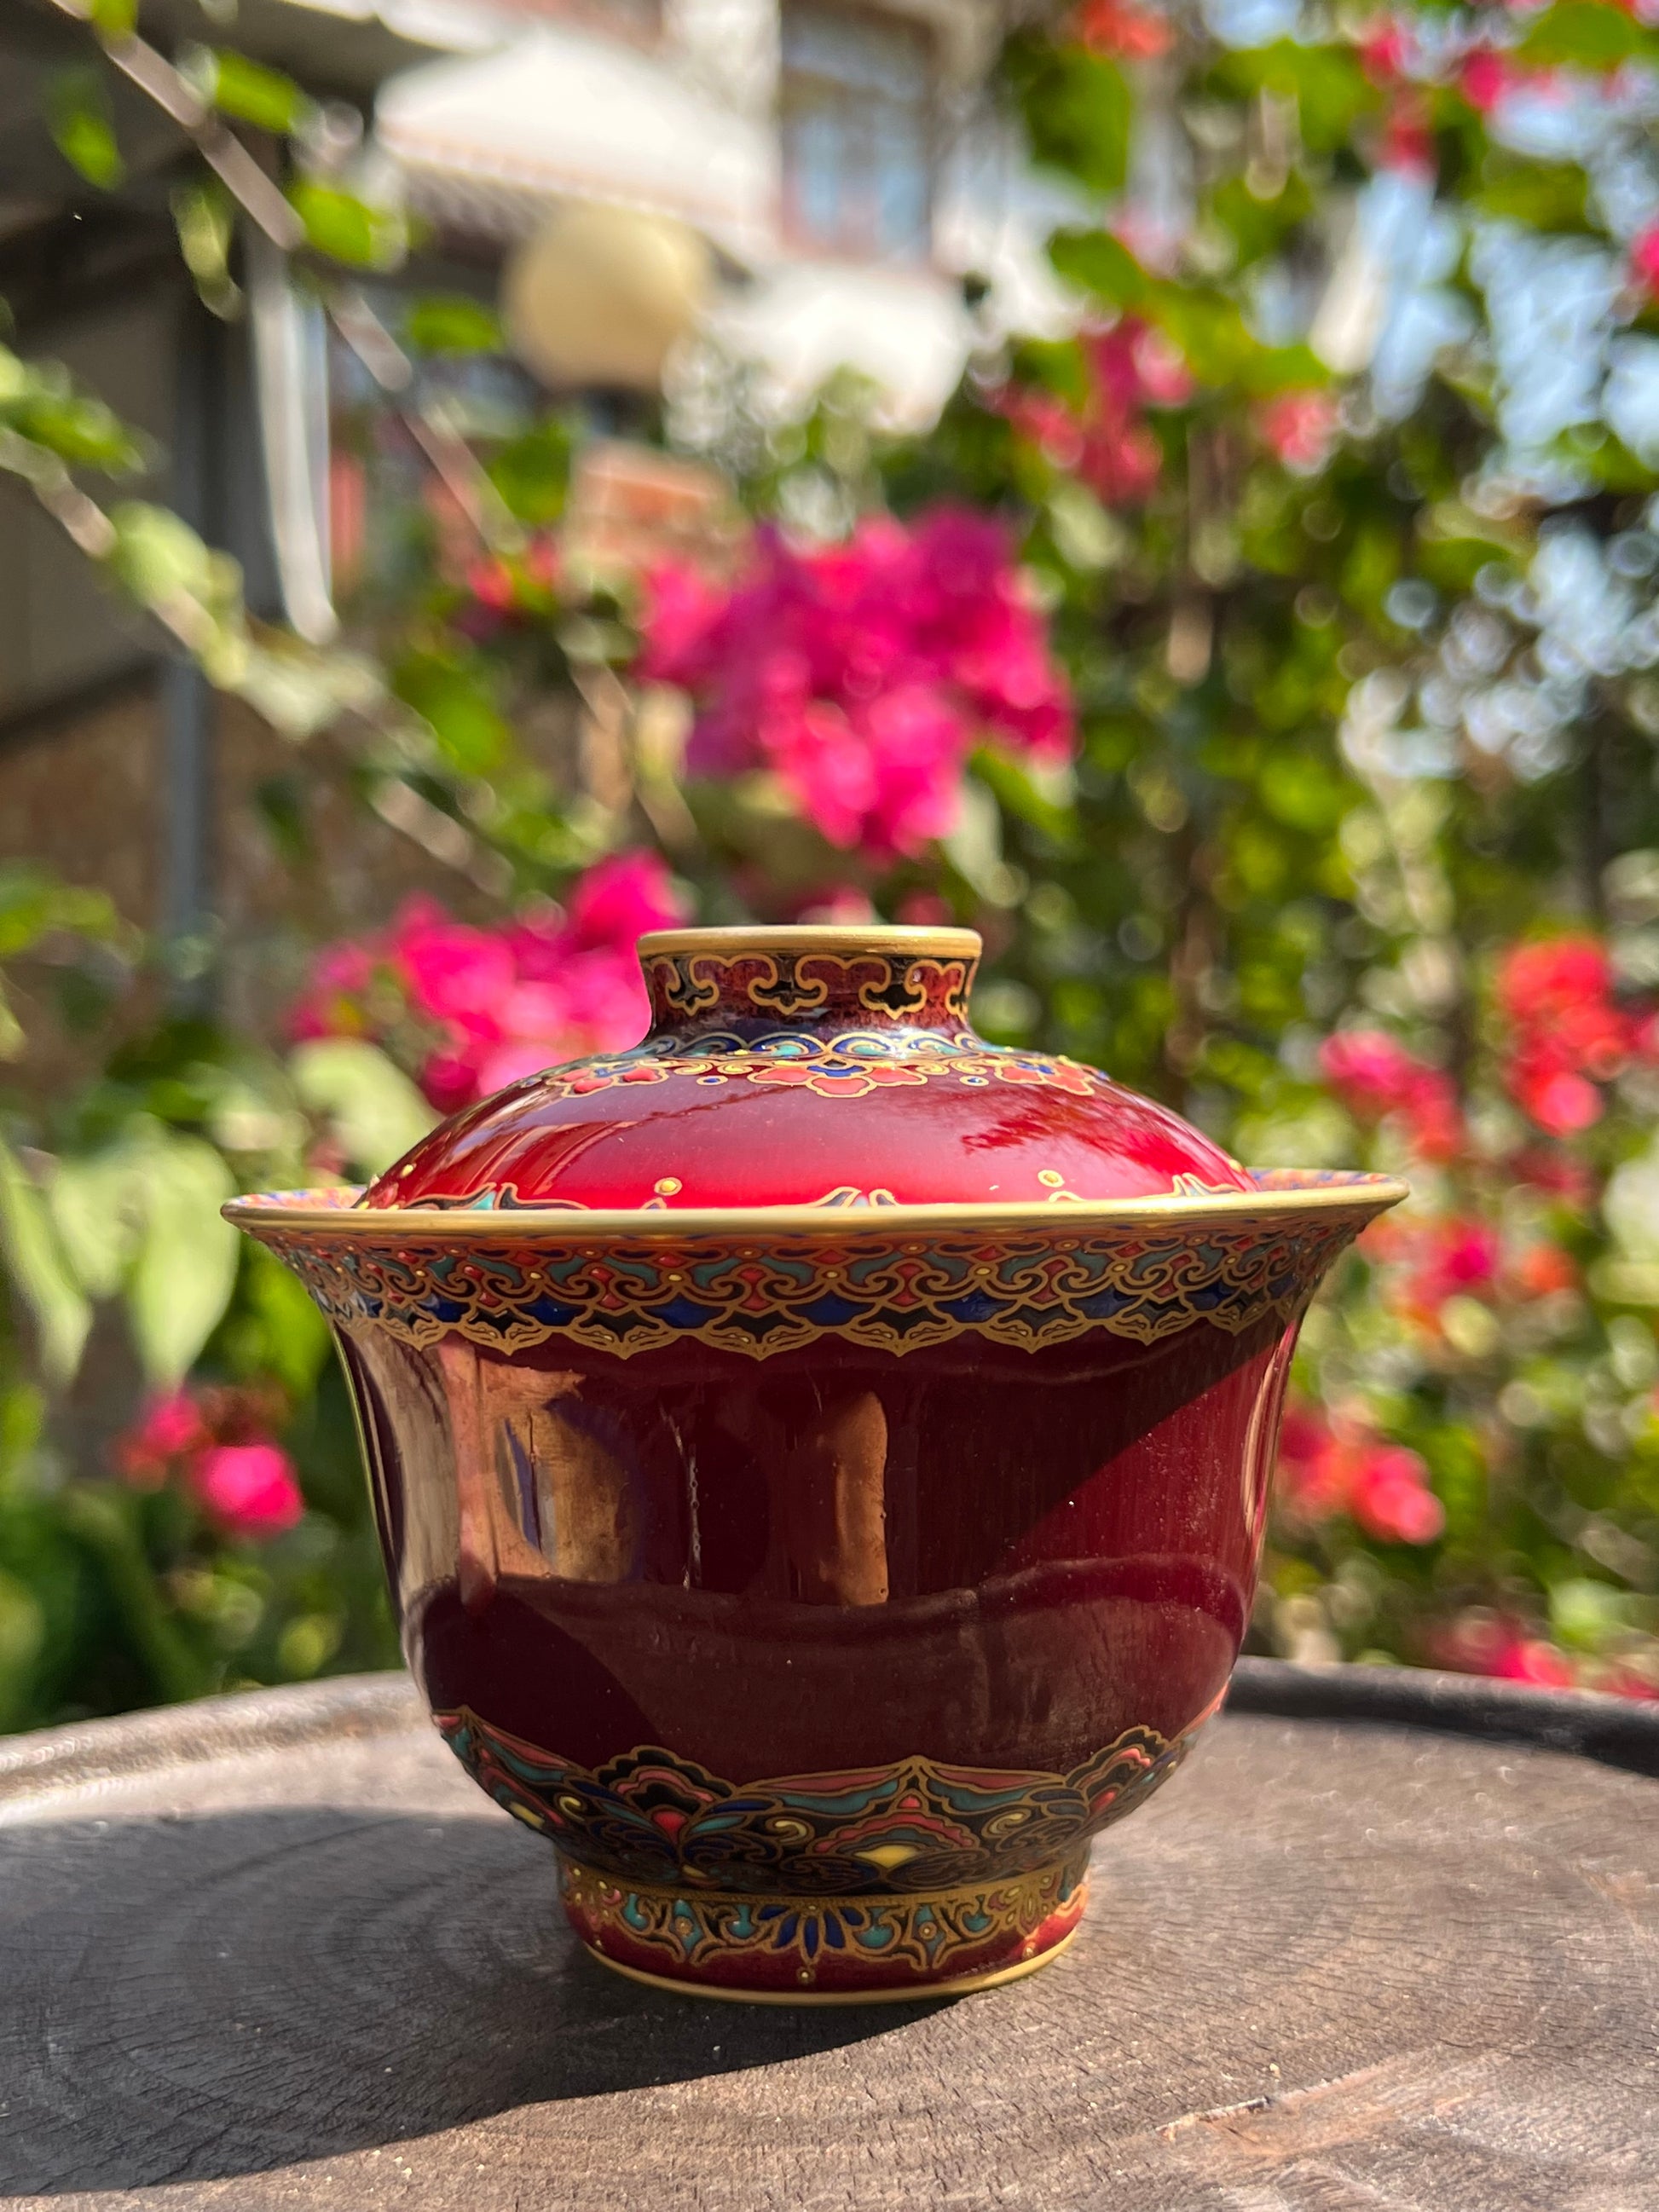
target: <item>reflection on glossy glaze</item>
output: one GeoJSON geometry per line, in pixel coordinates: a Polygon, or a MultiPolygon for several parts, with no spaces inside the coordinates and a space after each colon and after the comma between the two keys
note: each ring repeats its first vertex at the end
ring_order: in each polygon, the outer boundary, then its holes
{"type": "Polygon", "coordinates": [[[1291,1332],[1270,1325],[1242,1340],[1199,1325],[1152,1358],[1109,1342],[1086,1352],[805,1356],[756,1365],[728,1355],[504,1361],[453,1338],[422,1350],[359,1327],[342,1347],[365,1407],[376,1502],[410,1664],[456,1747],[495,1796],[556,1841],[569,1865],[565,1901],[583,1937],[635,1970],[761,1989],[872,1990],[1006,1970],[1065,1940],[1083,1906],[1079,1883],[1058,1873],[1085,1837],[1160,1781],[1224,1689],[1253,1597],[1271,1446],[1291,1332]],[[848,1883],[812,1845],[833,1813],[845,1832],[851,1790],[906,1851],[942,1808],[927,1778],[945,1772],[959,1802],[913,1877],[877,1858],[836,1923],[845,1947],[832,1961],[799,1948],[829,1942],[828,1923],[786,1906],[848,1883]],[[801,1814],[775,1801],[818,1781],[817,1820],[724,1863],[750,1917],[699,1900],[720,1837],[696,1798],[736,1803],[744,1836],[801,1814]],[[933,1948],[880,1894],[920,1890],[933,1948]],[[994,1828],[995,1811],[1033,1812],[1041,1799],[1049,1826],[994,1828]],[[1022,1777],[1009,1806],[989,1799],[1022,1777]]]}
{"type": "Polygon", "coordinates": [[[974,933],[807,929],[750,933],[741,947],[718,930],[643,939],[641,956],[652,1007],[652,1030],[633,1052],[573,1063],[526,1079],[443,1126],[373,1188],[366,1205],[588,1208],[844,1204],[868,1192],[872,1202],[1040,1201],[1167,1194],[1182,1187],[1229,1190],[1250,1187],[1235,1162],[1168,1111],[1064,1058],[988,1046],[967,1025],[967,999],[980,948],[974,933]]]}
{"type": "Polygon", "coordinates": [[[367,1401],[377,1498],[410,1665],[441,1711],[470,1706],[509,1734],[591,1766],[647,1741],[737,1778],[911,1757],[1066,1772],[1134,1725],[1179,1738],[1224,1686],[1249,1616],[1286,1331],[1239,1342],[1200,1328],[1158,1358],[928,1355],[753,1367],[728,1358],[510,1365],[453,1340],[422,1352],[363,1328],[348,1337],[347,1361],[367,1401]]]}
{"type": "Polygon", "coordinates": [[[724,1994],[839,2002],[987,1984],[1053,1955],[1077,1924],[1088,1838],[1161,1781],[1223,1693],[1252,1605],[1279,1412],[1295,1331],[1316,1282],[1348,1239],[1402,1192],[1380,1177],[1246,1174],[1170,1115],[1068,1063],[986,1048],[965,1026],[975,940],[962,933],[782,933],[662,938],[643,948],[654,1027],[638,1051],[539,1078],[446,1125],[356,1207],[269,1198],[230,1211],[298,1272],[333,1323],[352,1385],[406,1656],[453,1747],[496,1800],[559,1848],[566,1909],[582,1938],[622,1971],[724,1994]]]}

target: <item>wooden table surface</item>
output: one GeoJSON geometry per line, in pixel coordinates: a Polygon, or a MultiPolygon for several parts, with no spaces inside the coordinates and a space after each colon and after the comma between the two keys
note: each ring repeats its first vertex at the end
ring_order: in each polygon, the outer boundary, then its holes
{"type": "Polygon", "coordinates": [[[1170,1790],[1097,1844],[1092,1911],[1072,1950],[1030,1980],[951,2004],[796,2013],[720,2006],[632,1987],[584,1958],[557,1914],[550,1855],[464,1778],[398,1676],[266,1693],[0,1744],[0,2191],[29,2205],[488,2212],[852,2212],[852,2208],[1006,2208],[1054,2212],[1659,2212],[1659,1716],[1473,1686],[1310,1675],[1261,1664],[1170,1790]]]}

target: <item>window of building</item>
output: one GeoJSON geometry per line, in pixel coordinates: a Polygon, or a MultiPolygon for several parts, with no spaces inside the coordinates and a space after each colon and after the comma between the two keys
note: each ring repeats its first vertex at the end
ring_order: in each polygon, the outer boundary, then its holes
{"type": "Polygon", "coordinates": [[[785,225],[791,240],[810,250],[866,259],[918,261],[929,253],[933,164],[933,48],[926,27],[899,17],[817,0],[788,0],[782,12],[782,161],[785,225]]]}

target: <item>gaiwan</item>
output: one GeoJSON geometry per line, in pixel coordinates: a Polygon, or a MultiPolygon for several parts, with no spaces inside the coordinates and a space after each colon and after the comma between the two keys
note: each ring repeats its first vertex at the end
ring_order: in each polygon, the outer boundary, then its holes
{"type": "Polygon", "coordinates": [[[685,930],[641,940],[653,1026],[636,1048],[530,1077],[441,1126],[365,1193],[279,1194],[227,1209],[298,1273],[333,1325],[354,1396],[404,1651],[446,1740],[483,1789],[555,1848],[565,1911],[584,1943],[619,1972],[706,1994],[801,2003],[916,1997],[988,1986],[1053,1959],[1084,1913],[1091,1840],[1164,1782],[1223,1695],[1249,1615],[1285,1373],[1303,1310],[1335,1255],[1404,1186],[1376,1175],[1247,1171],[1174,1115],[1070,1060],[986,1045],[969,1026],[975,934],[878,927],[685,930]]]}

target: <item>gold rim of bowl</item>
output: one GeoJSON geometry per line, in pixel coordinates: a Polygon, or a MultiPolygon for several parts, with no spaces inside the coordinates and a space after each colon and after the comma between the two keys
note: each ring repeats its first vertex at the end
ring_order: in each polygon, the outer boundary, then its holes
{"type": "Polygon", "coordinates": [[[1220,1226],[1316,1213],[1378,1213],[1407,1197],[1410,1187],[1398,1177],[1357,1171],[1338,1182],[1246,1191],[1113,1199],[972,1203],[601,1209],[531,1204],[505,1208],[433,1207],[362,1207],[343,1195],[327,1203],[322,1191],[262,1194],[232,1200],[222,1208],[226,1218],[252,1231],[276,1224],[349,1239],[411,1235],[442,1238],[587,1240],[596,1237],[652,1240],[715,1236],[859,1235],[951,1231],[1051,1229],[1058,1236],[1098,1228],[1158,1227],[1174,1222],[1220,1226]]]}
{"type": "Polygon", "coordinates": [[[983,947],[980,933],[968,928],[913,927],[893,924],[839,924],[835,923],[674,928],[646,933],[637,940],[637,952],[641,960],[657,955],[701,951],[726,955],[790,951],[908,954],[916,957],[936,954],[950,958],[978,957],[983,947]]]}

